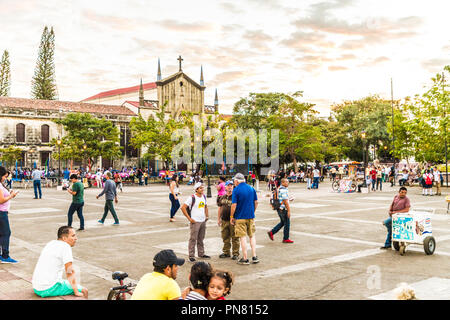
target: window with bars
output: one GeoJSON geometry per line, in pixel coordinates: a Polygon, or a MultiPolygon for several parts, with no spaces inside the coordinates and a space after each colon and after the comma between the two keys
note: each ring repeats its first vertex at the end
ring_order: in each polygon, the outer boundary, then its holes
{"type": "Polygon", "coordinates": [[[16,125],[16,142],[25,142],[25,125],[21,123],[20,123],[16,125]]]}
{"type": "Polygon", "coordinates": [[[44,143],[48,143],[49,141],[49,125],[44,124],[44,125],[41,126],[41,142],[44,143]]]}

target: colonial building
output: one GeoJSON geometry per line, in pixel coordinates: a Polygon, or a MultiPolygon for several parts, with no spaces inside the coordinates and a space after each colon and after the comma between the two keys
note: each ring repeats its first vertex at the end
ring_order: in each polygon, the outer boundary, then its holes
{"type": "MultiPolygon", "coordinates": [[[[181,56],[179,60],[179,72],[162,79],[159,59],[158,61],[157,81],[143,84],[141,79],[140,85],[101,92],[80,102],[69,102],[53,100],[39,100],[19,98],[0,97],[0,149],[12,145],[19,147],[23,150],[22,159],[19,164],[23,167],[44,167],[49,158],[50,166],[57,167],[57,161],[52,159],[51,154],[58,151],[49,142],[54,138],[58,138],[64,135],[63,129],[54,122],[55,119],[60,119],[70,112],[76,112],[89,113],[101,118],[112,121],[119,129],[121,133],[120,144],[123,148],[122,152],[123,158],[113,162],[109,159],[100,159],[92,167],[119,167],[133,165],[137,165],[139,157],[146,150],[136,150],[129,143],[131,136],[129,125],[132,118],[140,114],[146,119],[160,110],[161,106],[165,103],[167,116],[178,116],[182,110],[191,111],[198,117],[213,113],[218,110],[218,101],[216,88],[214,105],[204,105],[204,98],[205,87],[203,77],[203,68],[201,68],[200,83],[196,82],[182,72],[181,56]]],[[[63,166],[69,165],[78,166],[82,163],[63,163],[63,166]]],[[[152,161],[151,166],[156,170],[155,161],[152,161]]]]}
{"type": "MultiPolygon", "coordinates": [[[[108,105],[86,104],[74,102],[69,102],[53,100],[39,100],[19,98],[0,97],[0,147],[4,148],[11,144],[23,149],[22,158],[19,165],[30,168],[35,166],[42,167],[46,164],[48,159],[55,168],[57,163],[51,158],[51,153],[57,151],[49,144],[52,139],[62,137],[64,133],[62,126],[56,124],[54,120],[61,119],[67,114],[73,112],[89,113],[100,118],[112,121],[123,133],[127,132],[128,125],[131,120],[136,114],[124,106],[108,105]]],[[[132,151],[122,138],[121,144],[124,148],[123,152],[124,158],[133,156],[132,151]]],[[[104,165],[109,165],[109,159],[99,159],[99,165],[103,162],[104,165]]],[[[79,163],[75,163],[72,165],[79,165],[79,163]]]]}

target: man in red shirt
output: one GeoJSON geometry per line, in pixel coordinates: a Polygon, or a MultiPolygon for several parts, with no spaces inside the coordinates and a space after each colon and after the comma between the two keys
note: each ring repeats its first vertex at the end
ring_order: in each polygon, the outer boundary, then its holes
{"type": "Polygon", "coordinates": [[[370,172],[369,173],[371,177],[372,185],[372,191],[375,191],[375,187],[377,179],[377,172],[374,166],[373,166],[370,172]]]}
{"type": "Polygon", "coordinates": [[[385,225],[388,231],[388,234],[384,246],[380,249],[387,249],[391,248],[392,228],[392,215],[398,213],[404,213],[409,212],[410,206],[410,199],[406,196],[407,192],[407,188],[402,186],[399,190],[399,194],[395,196],[391,205],[389,209],[389,218],[383,221],[383,225],[385,225]]]}

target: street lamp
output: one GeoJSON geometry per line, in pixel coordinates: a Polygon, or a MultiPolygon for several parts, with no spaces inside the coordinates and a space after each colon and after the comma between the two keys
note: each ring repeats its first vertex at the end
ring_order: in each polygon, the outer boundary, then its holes
{"type": "Polygon", "coordinates": [[[58,186],[61,186],[61,163],[60,152],[60,148],[62,141],[62,140],[58,138],[57,142],[58,148],[58,161],[59,165],[58,172],[58,186]]]}
{"type": "MultiPolygon", "coordinates": [[[[208,172],[208,168],[207,159],[205,158],[207,177],[208,181],[207,190],[207,198],[211,198],[212,196],[210,180],[210,176],[208,172]]],[[[209,138],[209,125],[207,122],[206,128],[207,134],[209,138]]]]}
{"type": "Polygon", "coordinates": [[[367,187],[366,180],[366,167],[365,150],[365,146],[366,132],[364,130],[361,132],[361,136],[363,143],[363,178],[363,187],[367,187]]]}
{"type": "Polygon", "coordinates": [[[84,164],[86,167],[86,153],[87,147],[86,142],[83,146],[84,154],[84,160],[85,164],[84,164]]]}

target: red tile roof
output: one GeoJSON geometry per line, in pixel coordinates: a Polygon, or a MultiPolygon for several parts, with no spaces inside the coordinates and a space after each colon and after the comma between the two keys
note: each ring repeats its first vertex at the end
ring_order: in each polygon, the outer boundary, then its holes
{"type": "Polygon", "coordinates": [[[59,111],[60,107],[64,112],[81,112],[99,114],[109,114],[120,115],[135,116],[136,114],[129,109],[123,106],[97,104],[76,102],[72,102],[53,100],[41,100],[20,98],[0,97],[0,108],[4,107],[9,108],[33,109],[46,110],[59,111]]]}
{"type": "MultiPolygon", "coordinates": [[[[157,105],[155,108],[155,104],[144,100],[144,107],[148,108],[157,109],[158,109],[157,105]]],[[[134,106],[135,107],[140,108],[140,106],[139,101],[128,101],[128,100],[123,103],[128,103],[134,106]]]]}
{"type": "MultiPolygon", "coordinates": [[[[102,92],[90,97],[83,100],[81,101],[86,101],[103,98],[114,96],[122,94],[126,94],[135,92],[139,92],[140,86],[141,85],[137,85],[137,86],[130,87],[112,90],[102,92]]],[[[156,82],[153,82],[149,83],[143,84],[143,89],[144,91],[157,88],[156,87],[156,82]]]]}

